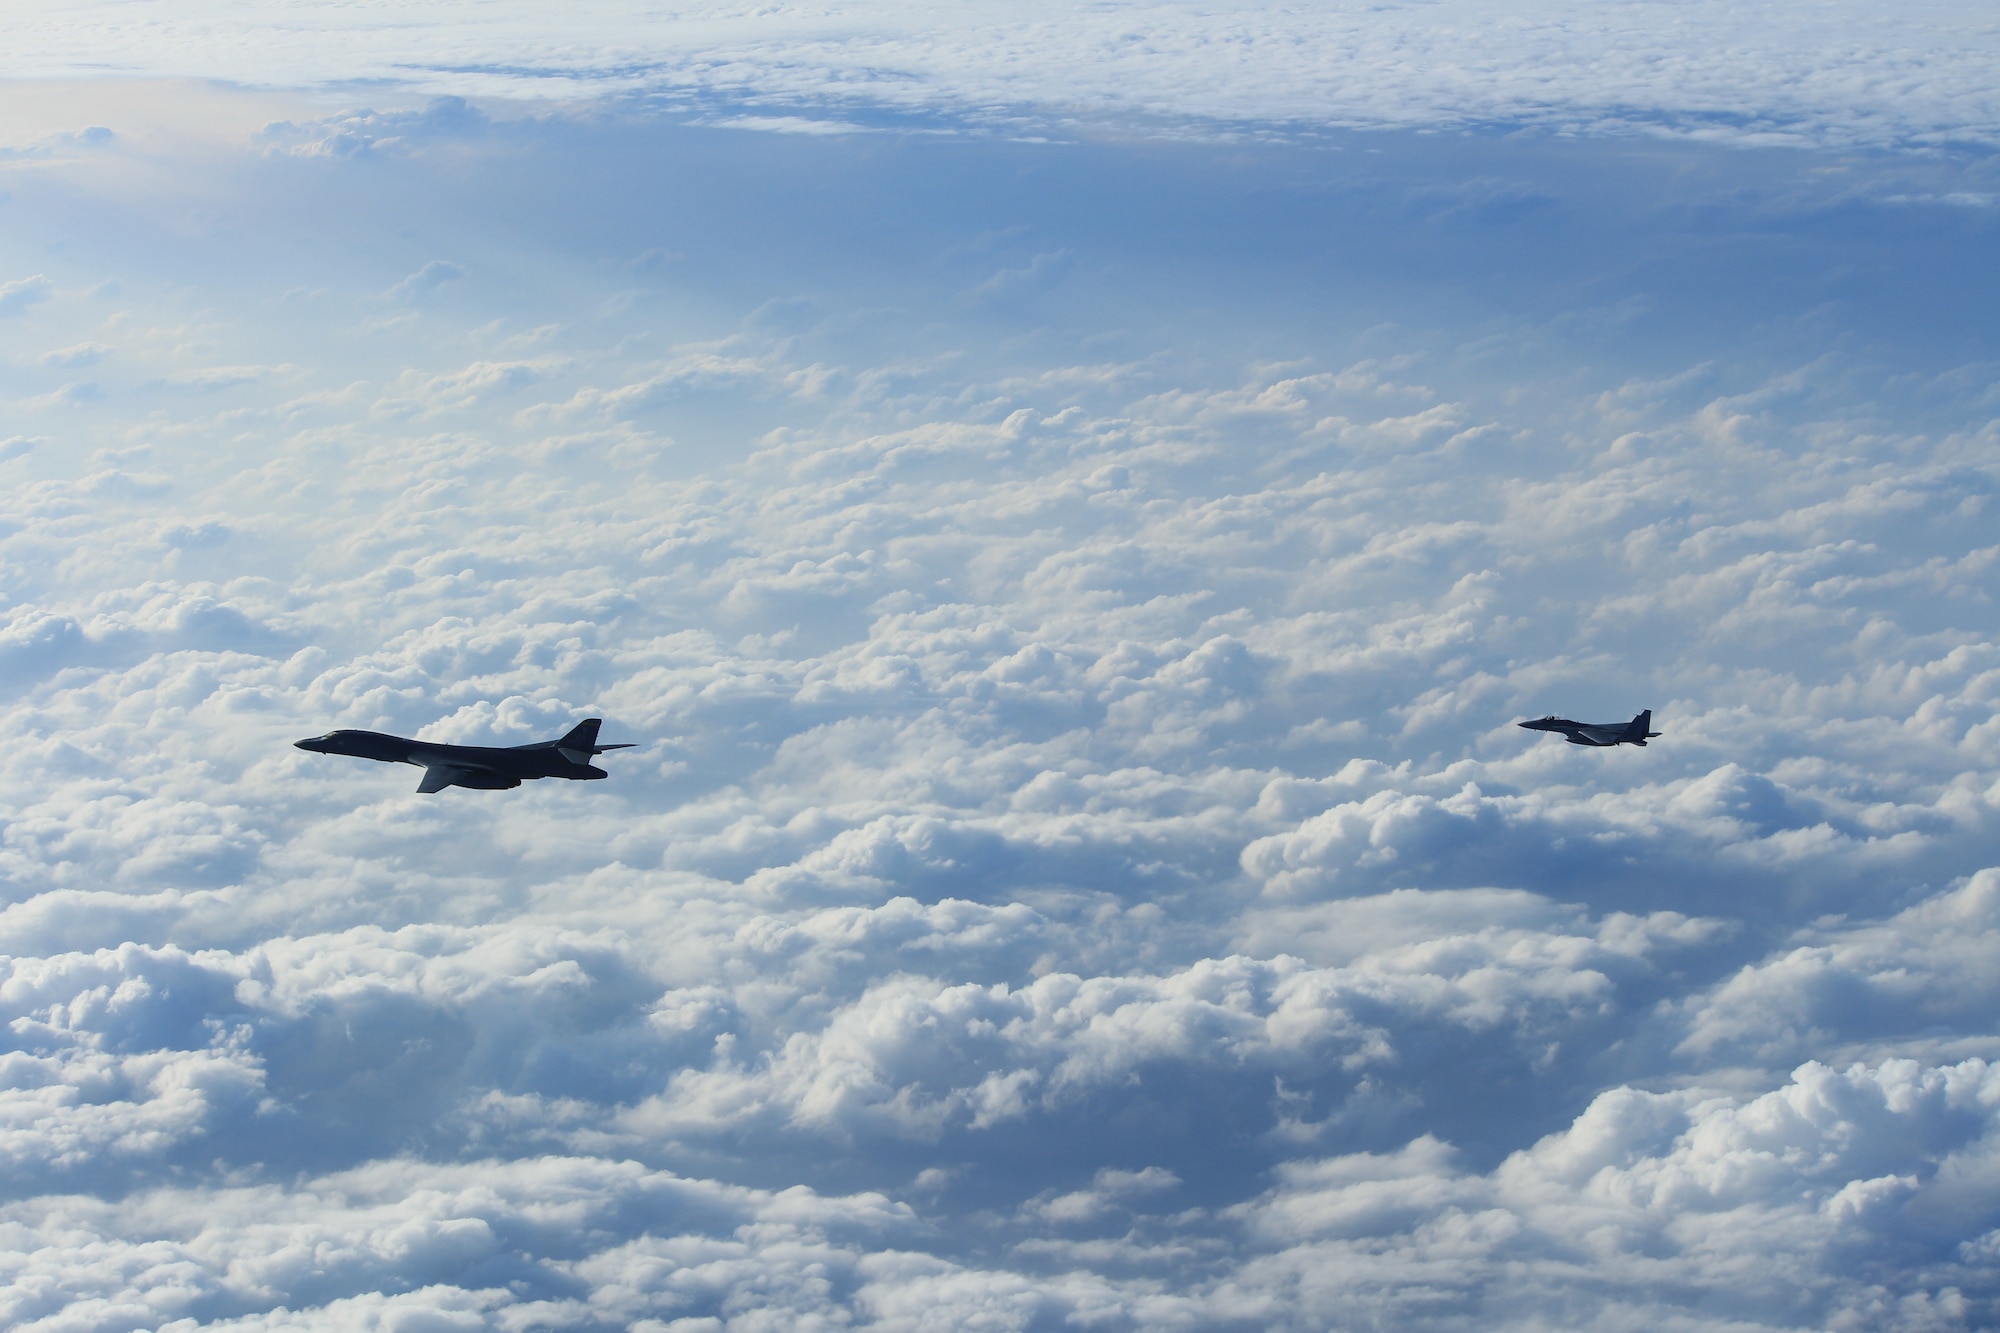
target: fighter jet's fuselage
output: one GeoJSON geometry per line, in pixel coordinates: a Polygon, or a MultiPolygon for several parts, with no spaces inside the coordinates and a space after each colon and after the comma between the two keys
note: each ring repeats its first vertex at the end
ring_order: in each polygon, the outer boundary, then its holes
{"type": "Polygon", "coordinates": [[[1533,730],[1562,733],[1569,743],[1591,747],[1608,748],[1627,743],[1644,747],[1648,740],[1663,734],[1650,730],[1651,710],[1644,710],[1627,723],[1589,724],[1553,716],[1517,723],[1520,727],[1533,730]]]}
{"type": "Polygon", "coordinates": [[[294,743],[303,750],[421,766],[427,771],[418,791],[429,793],[451,786],[485,789],[506,789],[519,786],[522,781],[553,777],[575,780],[596,780],[609,775],[589,762],[598,753],[631,746],[626,744],[600,745],[595,743],[601,719],[588,719],[560,739],[513,747],[466,746],[423,741],[363,730],[340,730],[294,743]]]}

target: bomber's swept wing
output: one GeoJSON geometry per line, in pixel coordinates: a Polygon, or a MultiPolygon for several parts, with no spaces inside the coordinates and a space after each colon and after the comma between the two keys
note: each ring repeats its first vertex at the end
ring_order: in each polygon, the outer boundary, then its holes
{"type": "MultiPolygon", "coordinates": [[[[523,780],[518,776],[500,772],[482,765],[463,765],[435,762],[426,766],[426,773],[417,790],[424,794],[434,793],[448,786],[493,790],[517,788],[523,780]]],[[[602,770],[591,769],[591,773],[601,776],[602,770]]]]}
{"type": "Polygon", "coordinates": [[[471,775],[471,770],[442,764],[428,766],[416,792],[423,794],[432,794],[451,786],[459,778],[471,775]]]}

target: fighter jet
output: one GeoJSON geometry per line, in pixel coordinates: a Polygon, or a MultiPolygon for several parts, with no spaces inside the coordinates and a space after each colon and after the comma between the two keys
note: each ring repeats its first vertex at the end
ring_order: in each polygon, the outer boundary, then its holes
{"type": "Polygon", "coordinates": [[[591,718],[581,722],[560,739],[512,747],[452,745],[408,739],[371,731],[343,729],[295,742],[297,749],[412,764],[426,769],[417,791],[431,794],[452,786],[481,789],[512,789],[524,780],[554,777],[576,780],[604,779],[609,773],[590,764],[594,755],[621,748],[632,748],[632,744],[597,745],[601,719],[591,718]]]}
{"type": "Polygon", "coordinates": [[[1589,724],[1553,716],[1517,723],[1519,727],[1539,731],[1563,733],[1569,744],[1608,748],[1627,743],[1644,747],[1649,739],[1663,734],[1649,730],[1651,723],[1651,710],[1644,710],[1627,723],[1589,724]]]}

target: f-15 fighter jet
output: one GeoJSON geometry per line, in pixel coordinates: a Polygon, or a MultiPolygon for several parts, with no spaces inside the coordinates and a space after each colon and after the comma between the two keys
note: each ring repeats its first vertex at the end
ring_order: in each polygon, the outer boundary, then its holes
{"type": "Polygon", "coordinates": [[[1649,739],[1663,734],[1649,730],[1651,723],[1651,710],[1644,710],[1627,723],[1595,724],[1583,723],[1553,716],[1517,723],[1519,727],[1539,731],[1563,733],[1567,741],[1572,744],[1596,747],[1612,747],[1626,743],[1644,747],[1649,739]]]}
{"type": "Polygon", "coordinates": [[[591,718],[580,723],[560,739],[512,747],[465,746],[418,741],[365,730],[340,730],[294,743],[298,749],[412,764],[426,769],[417,791],[432,794],[450,786],[483,789],[507,789],[518,787],[524,779],[554,777],[578,780],[605,779],[609,773],[589,763],[596,754],[621,748],[632,748],[631,744],[600,745],[596,742],[602,719],[591,718]]]}

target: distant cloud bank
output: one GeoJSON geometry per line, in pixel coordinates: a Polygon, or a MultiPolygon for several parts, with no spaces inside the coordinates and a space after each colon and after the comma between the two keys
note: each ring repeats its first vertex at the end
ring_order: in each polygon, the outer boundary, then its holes
{"type": "MultiPolygon", "coordinates": [[[[0,77],[120,76],[217,78],[256,87],[333,89],[380,82],[422,90],[540,99],[636,92],[792,108],[858,108],[1034,127],[1070,119],[1183,121],[1264,127],[1529,125],[1556,132],[1664,134],[1732,142],[1843,145],[1993,143],[2000,137],[2000,16],[1972,0],[1942,0],[1887,9],[1858,0],[1790,0],[1749,6],[1721,0],[1393,0],[1389,3],[1195,5],[1142,0],[1107,5],[952,3],[739,6],[604,0],[558,10],[525,0],[486,4],[277,2],[149,7],[90,0],[11,15],[0,77]]],[[[736,122],[811,129],[814,117],[738,118],[736,122]]]]}

